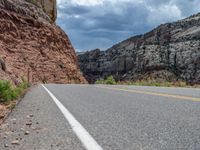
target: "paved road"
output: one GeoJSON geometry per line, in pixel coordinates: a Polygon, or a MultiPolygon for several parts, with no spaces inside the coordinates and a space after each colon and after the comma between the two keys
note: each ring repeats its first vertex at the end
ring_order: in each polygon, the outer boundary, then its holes
{"type": "Polygon", "coordinates": [[[77,150],[88,149],[87,144],[90,146],[92,142],[99,146],[105,150],[188,150],[200,150],[200,89],[172,88],[143,87],[135,86],[116,86],[94,85],[56,85],[50,84],[45,86],[52,95],[51,95],[41,86],[36,87],[29,92],[16,108],[0,129],[0,149],[39,150],[47,150],[52,149],[59,150],[77,150]],[[65,107],[57,107],[56,102],[51,98],[55,98],[65,107]],[[77,122],[86,130],[83,131],[76,128],[77,122]],[[12,144],[10,143],[17,138],[19,145],[12,144]],[[65,114],[70,113],[76,120],[70,122],[71,116],[65,114]],[[27,127],[26,123],[32,121],[32,125],[27,127]],[[24,135],[27,130],[31,133],[24,135]],[[90,138],[84,134],[88,133],[90,138]],[[62,111],[62,108],[68,111],[62,111]]]}

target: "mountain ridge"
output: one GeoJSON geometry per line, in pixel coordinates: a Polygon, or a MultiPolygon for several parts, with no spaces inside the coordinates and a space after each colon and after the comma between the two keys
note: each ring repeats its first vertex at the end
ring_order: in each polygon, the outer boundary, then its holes
{"type": "Polygon", "coordinates": [[[139,35],[131,37],[119,43],[114,45],[110,48],[105,51],[100,51],[100,52],[96,50],[84,53],[85,54],[78,55],[79,59],[79,63],[82,71],[85,75],[88,80],[92,83],[101,78],[104,78],[109,75],[113,75],[116,79],[121,81],[130,80],[141,80],[144,78],[152,77],[153,78],[159,78],[162,74],[166,79],[171,81],[176,80],[183,80],[189,83],[200,83],[200,76],[198,75],[200,72],[200,68],[198,67],[200,63],[200,13],[196,14],[181,20],[171,23],[161,24],[156,28],[144,34],[139,35]]]}

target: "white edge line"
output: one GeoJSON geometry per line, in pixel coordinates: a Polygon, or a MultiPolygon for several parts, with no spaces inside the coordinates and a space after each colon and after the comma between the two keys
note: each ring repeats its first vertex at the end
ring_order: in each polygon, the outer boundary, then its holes
{"type": "Polygon", "coordinates": [[[103,149],[95,140],[86,130],[75,118],[64,106],[48,89],[42,84],[42,86],[47,92],[56,104],[65,117],[69,123],[72,129],[75,133],[86,149],[87,150],[103,150],[103,149]]]}

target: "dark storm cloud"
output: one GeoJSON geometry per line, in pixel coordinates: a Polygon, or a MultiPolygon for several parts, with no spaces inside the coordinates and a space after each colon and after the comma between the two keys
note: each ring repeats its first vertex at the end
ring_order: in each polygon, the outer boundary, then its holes
{"type": "Polygon", "coordinates": [[[68,15],[80,14],[83,15],[90,12],[90,9],[87,7],[79,6],[75,6],[66,5],[62,6],[58,6],[58,11],[64,13],[68,15]]]}
{"type": "Polygon", "coordinates": [[[57,24],[61,26],[66,32],[69,36],[74,46],[78,50],[88,50],[92,49],[97,48],[105,49],[120,41],[132,36],[146,32],[161,23],[169,22],[174,21],[198,12],[200,8],[199,0],[158,0],[96,0],[91,1],[83,0],[75,0],[67,1],[58,0],[58,15],[57,24]],[[93,2],[103,2],[99,4],[94,4],[93,2]]]}

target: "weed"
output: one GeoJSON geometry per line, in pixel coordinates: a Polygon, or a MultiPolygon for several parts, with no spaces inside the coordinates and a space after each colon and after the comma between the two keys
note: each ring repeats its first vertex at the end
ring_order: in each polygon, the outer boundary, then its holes
{"type": "Polygon", "coordinates": [[[19,86],[15,87],[13,87],[11,83],[8,81],[6,81],[0,80],[0,103],[5,103],[16,99],[20,96],[21,96],[25,89],[27,89],[30,85],[29,83],[24,80],[23,81],[19,86]]]}
{"type": "Polygon", "coordinates": [[[94,83],[97,84],[108,84],[112,85],[117,84],[114,78],[112,77],[114,76],[109,76],[104,80],[98,80],[94,83]]]}

